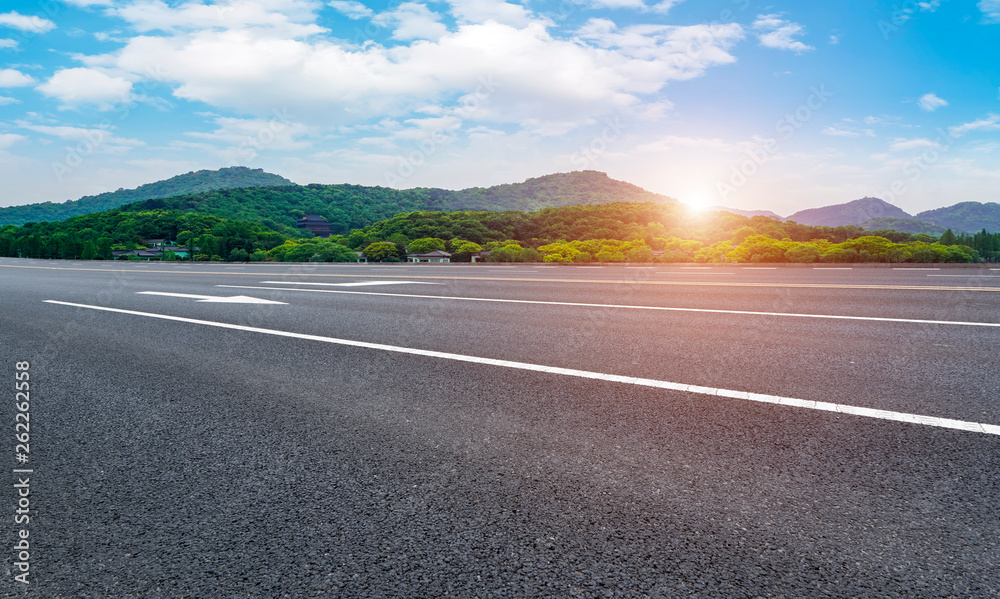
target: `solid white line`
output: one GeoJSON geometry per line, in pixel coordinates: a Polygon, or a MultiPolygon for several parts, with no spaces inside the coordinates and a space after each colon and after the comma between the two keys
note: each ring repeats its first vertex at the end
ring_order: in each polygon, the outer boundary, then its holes
{"type": "Polygon", "coordinates": [[[927,268],[905,267],[893,267],[892,270],[901,270],[924,271],[936,271],[941,269],[939,268],[927,268]]]}
{"type": "Polygon", "coordinates": [[[309,282],[287,281],[265,281],[262,283],[274,284],[297,285],[332,286],[339,287],[379,286],[403,284],[434,285],[443,285],[443,283],[410,281],[397,281],[366,281],[342,283],[327,283],[309,282]]]}
{"type": "Polygon", "coordinates": [[[960,275],[938,274],[928,274],[927,277],[957,277],[973,279],[976,278],[989,278],[996,279],[1000,278],[1000,277],[992,275],[960,275]]]}
{"type": "Polygon", "coordinates": [[[778,268],[776,267],[743,267],[744,270],[775,270],[778,268]]]}
{"type": "Polygon", "coordinates": [[[1000,426],[847,405],[694,385],[651,379],[626,376],[482,357],[320,336],[160,314],[50,300],[43,300],[48,303],[159,319],[292,338],[441,359],[598,380],[691,393],[841,413],[892,421],[1000,435],[1000,426]]]}
{"type": "Polygon", "coordinates": [[[813,270],[852,270],[852,267],[813,267],[813,270]]]}
{"type": "Polygon", "coordinates": [[[730,272],[707,272],[703,271],[691,272],[663,271],[657,271],[653,274],[672,275],[707,275],[711,276],[720,275],[733,275],[736,273],[730,272]]]}
{"type": "Polygon", "coordinates": [[[481,302],[509,303],[562,306],[666,311],[764,316],[809,318],[923,324],[995,327],[1000,327],[1000,323],[984,322],[947,321],[878,317],[792,313],[785,313],[750,311],[669,307],[655,306],[602,304],[532,300],[446,296],[333,290],[227,285],[216,285],[216,287],[239,289],[270,290],[311,292],[429,299],[481,302]]]}

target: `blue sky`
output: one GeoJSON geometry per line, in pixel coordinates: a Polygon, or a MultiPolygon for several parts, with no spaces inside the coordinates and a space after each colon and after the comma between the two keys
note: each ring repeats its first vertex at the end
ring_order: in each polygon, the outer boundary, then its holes
{"type": "Polygon", "coordinates": [[[591,169],[691,203],[772,210],[786,216],[798,210],[876,195],[912,213],[966,201],[997,202],[1000,174],[1000,0],[757,2],[750,0],[502,0],[389,1],[328,0],[7,0],[0,12],[0,206],[69,199],[142,184],[193,170],[239,165],[265,169],[299,182],[454,188],[510,183],[555,172],[591,169]]]}

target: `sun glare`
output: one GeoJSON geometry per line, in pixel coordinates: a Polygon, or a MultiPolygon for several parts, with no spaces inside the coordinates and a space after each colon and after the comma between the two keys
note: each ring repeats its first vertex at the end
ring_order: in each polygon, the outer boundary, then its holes
{"type": "Polygon", "coordinates": [[[689,211],[699,213],[704,212],[710,208],[710,204],[703,196],[693,195],[687,195],[679,201],[686,206],[689,211]]]}

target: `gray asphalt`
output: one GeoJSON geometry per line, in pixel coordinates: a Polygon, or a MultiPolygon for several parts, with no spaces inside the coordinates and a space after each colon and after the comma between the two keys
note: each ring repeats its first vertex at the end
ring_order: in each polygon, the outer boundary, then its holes
{"type": "Polygon", "coordinates": [[[15,361],[31,361],[31,455],[27,466],[14,463],[13,392],[4,406],[9,469],[32,467],[31,585],[14,582],[16,490],[8,484],[2,543],[7,568],[2,596],[98,597],[994,597],[1000,594],[1000,436],[664,390],[52,304],[48,300],[834,403],[1000,425],[1000,328],[975,324],[1000,324],[1000,271],[982,268],[816,270],[812,268],[546,267],[530,266],[119,264],[0,259],[0,361],[13,389],[15,361]],[[204,303],[140,291],[272,299],[282,305],[204,303]],[[934,321],[920,323],[790,317],[788,313],[934,321]],[[463,301],[457,297],[596,304],[592,306],[463,301]],[[717,310],[727,313],[622,309],[607,304],[717,310]],[[375,280],[393,285],[346,287],[314,285],[375,280]]]}

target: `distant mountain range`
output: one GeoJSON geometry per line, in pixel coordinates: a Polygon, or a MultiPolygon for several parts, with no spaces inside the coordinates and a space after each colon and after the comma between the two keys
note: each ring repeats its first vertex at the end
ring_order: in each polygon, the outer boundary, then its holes
{"type": "Polygon", "coordinates": [[[212,170],[201,170],[180,175],[164,180],[139,186],[134,189],[123,189],[59,203],[48,202],[0,208],[0,226],[11,224],[19,226],[29,222],[60,221],[79,215],[105,211],[138,201],[156,198],[163,198],[227,188],[237,188],[294,185],[292,181],[280,176],[265,172],[261,169],[254,169],[239,166],[212,170]]]}
{"type": "Polygon", "coordinates": [[[555,174],[529,179],[522,183],[454,191],[432,188],[397,189],[344,184],[332,185],[314,184],[259,188],[225,189],[169,198],[152,199],[127,205],[121,210],[138,211],[160,209],[211,214],[230,219],[255,221],[287,235],[299,235],[295,220],[305,214],[316,214],[327,219],[333,233],[342,234],[403,213],[418,211],[534,211],[546,208],[619,202],[641,202],[674,203],[673,199],[609,177],[595,170],[555,174]]]}
{"type": "Polygon", "coordinates": [[[855,225],[871,231],[888,229],[908,233],[925,233],[937,236],[949,229],[956,233],[975,233],[985,229],[991,232],[1000,232],[1000,204],[994,203],[964,202],[948,207],[931,210],[912,215],[879,198],[866,197],[852,202],[799,211],[785,218],[763,211],[749,211],[724,208],[719,209],[747,216],[762,214],[783,221],[792,221],[811,226],[835,226],[855,225]]]}
{"type": "MultiPolygon", "coordinates": [[[[169,209],[215,214],[226,218],[254,220],[287,234],[299,234],[294,220],[308,212],[328,218],[335,232],[346,232],[404,212],[480,210],[491,211],[535,211],[543,208],[623,202],[673,203],[677,200],[610,177],[601,171],[580,171],[547,175],[517,183],[452,191],[434,188],[397,189],[344,184],[300,186],[281,176],[245,167],[191,172],[128,190],[124,189],[61,203],[48,202],[0,209],[0,226],[64,220],[73,216],[115,209],[132,210],[169,209]]],[[[939,235],[949,228],[954,232],[974,233],[984,229],[1000,233],[1000,203],[966,202],[913,215],[879,198],[865,197],[851,202],[799,211],[786,218],[768,210],[743,210],[718,207],[714,208],[750,217],[761,216],[813,226],[859,226],[867,230],[890,229],[903,232],[939,235]]]]}
{"type": "Polygon", "coordinates": [[[432,188],[396,189],[345,184],[331,185],[312,184],[300,186],[280,176],[244,167],[232,167],[213,171],[200,171],[141,186],[135,189],[112,192],[59,204],[50,202],[0,209],[0,225],[64,220],[73,216],[115,209],[134,211],[172,209],[217,215],[226,218],[257,221],[286,234],[298,234],[295,219],[307,213],[320,215],[328,219],[334,232],[344,233],[405,212],[426,210],[437,211],[477,210],[494,211],[518,210],[528,212],[544,208],[617,202],[643,202],[672,203],[676,200],[609,177],[603,172],[585,171],[553,174],[527,180],[521,183],[472,188],[456,191],[432,188]]]}

